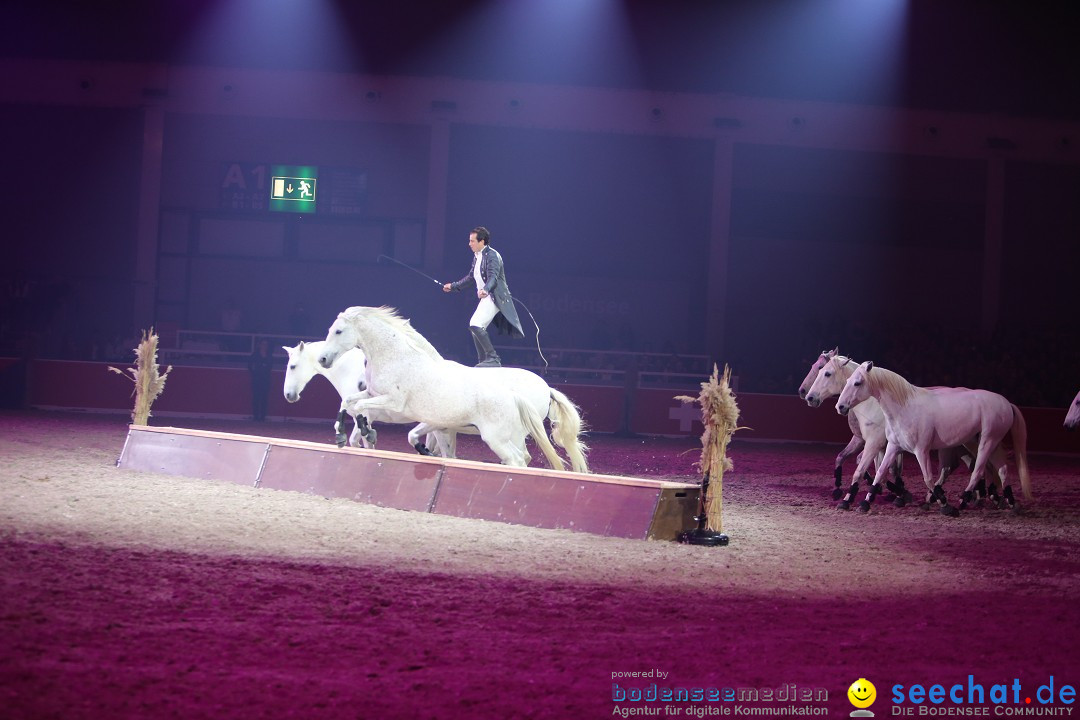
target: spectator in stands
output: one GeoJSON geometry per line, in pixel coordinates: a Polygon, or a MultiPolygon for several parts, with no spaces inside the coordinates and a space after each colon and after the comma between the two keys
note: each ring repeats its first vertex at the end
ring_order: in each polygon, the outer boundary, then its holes
{"type": "Polygon", "coordinates": [[[297,338],[305,338],[311,336],[312,332],[310,318],[303,303],[297,301],[289,318],[289,330],[292,335],[297,338]]]}
{"type": "Polygon", "coordinates": [[[253,420],[263,423],[266,419],[273,361],[274,362],[268,338],[259,338],[248,362],[251,383],[251,387],[253,420]]]}

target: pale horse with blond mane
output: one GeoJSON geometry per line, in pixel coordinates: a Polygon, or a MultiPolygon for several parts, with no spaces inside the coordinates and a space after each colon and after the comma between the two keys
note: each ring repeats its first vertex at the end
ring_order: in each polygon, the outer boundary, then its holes
{"type": "Polygon", "coordinates": [[[350,397],[344,401],[355,413],[375,409],[400,413],[436,428],[458,428],[473,425],[498,458],[507,465],[526,466],[531,460],[524,440],[531,435],[552,468],[562,469],[566,466],[550,441],[564,448],[575,472],[589,472],[585,456],[588,447],[581,441],[582,422],[577,407],[561,392],[549,386],[535,373],[516,368],[474,368],[441,358],[429,342],[392,308],[355,306],[341,312],[329,330],[319,363],[327,369],[345,352],[357,346],[367,355],[367,385],[372,397],[350,397]],[[538,386],[544,386],[546,413],[541,414],[527,396],[538,386]],[[551,440],[543,425],[545,414],[551,424],[551,440]]]}
{"type": "MultiPolygon", "coordinates": [[[[879,403],[874,397],[868,397],[852,408],[846,417],[858,416],[858,426],[865,448],[859,458],[853,481],[846,494],[841,495],[839,509],[848,510],[858,490],[859,481],[865,477],[871,484],[874,479],[867,474],[872,459],[881,464],[887,446],[886,419],[879,403]]],[[[837,354],[838,349],[821,354],[825,361],[804,395],[809,406],[818,407],[824,401],[841,393],[848,379],[858,365],[849,358],[837,354]]],[[[938,449],[940,469],[936,486],[941,486],[963,460],[969,469],[973,466],[976,452],[972,444],[964,447],[938,449]]],[[[911,493],[906,490],[900,473],[901,463],[899,453],[892,469],[894,481],[886,481],[887,488],[896,494],[895,504],[900,508],[911,500],[911,493]]],[[[998,461],[988,466],[987,471],[991,476],[990,497],[998,503],[996,486],[1001,483],[993,468],[1006,458],[998,445],[993,452],[998,461]]],[[[926,389],[934,393],[949,393],[966,390],[962,388],[933,387],[926,389]]],[[[976,488],[976,495],[980,498],[986,494],[986,484],[981,479],[976,488]]],[[[935,493],[928,493],[924,506],[927,510],[935,493]]]]}
{"type": "Polygon", "coordinates": [[[1067,413],[1066,418],[1064,423],[1064,427],[1069,430],[1075,430],[1080,424],[1080,392],[1078,392],[1071,405],[1067,413]]]}
{"type": "MultiPolygon", "coordinates": [[[[918,461],[927,489],[943,501],[943,490],[931,482],[930,450],[948,448],[977,442],[977,455],[959,507],[963,508],[973,499],[973,491],[990,462],[1000,462],[996,468],[1003,487],[1005,500],[1015,507],[1011,486],[1007,484],[1007,467],[1004,460],[992,458],[995,449],[1007,435],[1011,435],[1018,472],[1024,497],[1030,501],[1032,497],[1026,454],[1026,424],[1020,410],[1001,395],[985,390],[956,389],[952,392],[935,392],[912,384],[895,372],[874,365],[868,361],[859,366],[848,379],[835,407],[842,416],[868,397],[876,398],[885,414],[887,443],[883,464],[878,467],[874,482],[859,509],[866,512],[877,493],[886,468],[902,450],[913,453],[918,461]]],[[[958,510],[943,502],[942,512],[949,515],[958,515],[958,510]]]]}

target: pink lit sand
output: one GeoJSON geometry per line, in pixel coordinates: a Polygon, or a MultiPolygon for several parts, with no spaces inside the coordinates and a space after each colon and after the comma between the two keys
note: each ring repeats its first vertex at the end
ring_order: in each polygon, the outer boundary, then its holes
{"type": "MultiPolygon", "coordinates": [[[[846,688],[863,676],[878,686],[877,716],[885,718],[892,684],[966,683],[969,674],[987,686],[1017,679],[1030,691],[1047,681],[1079,685],[1080,455],[1031,457],[1036,501],[1022,514],[975,508],[957,519],[879,501],[870,515],[838,512],[829,496],[834,446],[732,443],[735,469],[724,478],[726,549],[626,540],[383,509],[340,500],[116,469],[126,430],[125,417],[2,412],[0,421],[0,718],[611,718],[613,672],[660,670],[671,686],[824,687],[831,717],[847,717],[846,688]]],[[[595,437],[591,459],[596,472],[696,480],[696,441],[595,437]]],[[[328,441],[324,426],[187,421],[153,418],[153,423],[328,441]]],[[[403,431],[382,426],[380,448],[406,451],[403,431]]],[[[484,446],[465,438],[462,457],[491,460],[484,446]]]]}

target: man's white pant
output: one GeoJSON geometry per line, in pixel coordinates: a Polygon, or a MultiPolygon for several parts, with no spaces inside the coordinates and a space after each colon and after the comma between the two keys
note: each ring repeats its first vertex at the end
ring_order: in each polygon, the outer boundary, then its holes
{"type": "Polygon", "coordinates": [[[469,322],[470,326],[482,328],[487,328],[499,311],[490,295],[480,299],[476,309],[469,322]]]}

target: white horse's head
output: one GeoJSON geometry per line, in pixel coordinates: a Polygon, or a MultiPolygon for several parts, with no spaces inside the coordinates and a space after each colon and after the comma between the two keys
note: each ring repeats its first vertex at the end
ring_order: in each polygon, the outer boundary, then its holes
{"type": "Polygon", "coordinates": [[[1078,392],[1069,409],[1064,423],[1064,427],[1069,430],[1075,430],[1080,424],[1080,392],[1078,392]]]}
{"type": "Polygon", "coordinates": [[[870,397],[868,382],[868,377],[873,368],[871,360],[863,363],[852,372],[839,396],[836,406],[837,412],[845,416],[852,408],[870,397]]]}
{"type": "Polygon", "coordinates": [[[345,352],[358,346],[359,334],[356,324],[355,314],[351,317],[345,312],[341,312],[329,329],[327,337],[321,353],[319,354],[318,361],[323,368],[330,368],[337,359],[345,352]]]}
{"type": "Polygon", "coordinates": [[[300,395],[307,384],[319,371],[316,359],[323,343],[306,343],[302,341],[295,347],[281,346],[288,354],[288,358],[283,388],[285,399],[290,403],[295,403],[300,399],[300,395]]]}
{"type": "Polygon", "coordinates": [[[839,394],[843,391],[846,381],[854,369],[851,359],[845,356],[833,355],[818,372],[805,397],[807,404],[813,407],[817,407],[827,399],[839,394]]]}
{"type": "Polygon", "coordinates": [[[817,377],[819,372],[832,357],[837,355],[838,347],[830,351],[823,351],[812,364],[807,374],[799,387],[798,392],[800,398],[806,399],[810,388],[817,377]]]}

